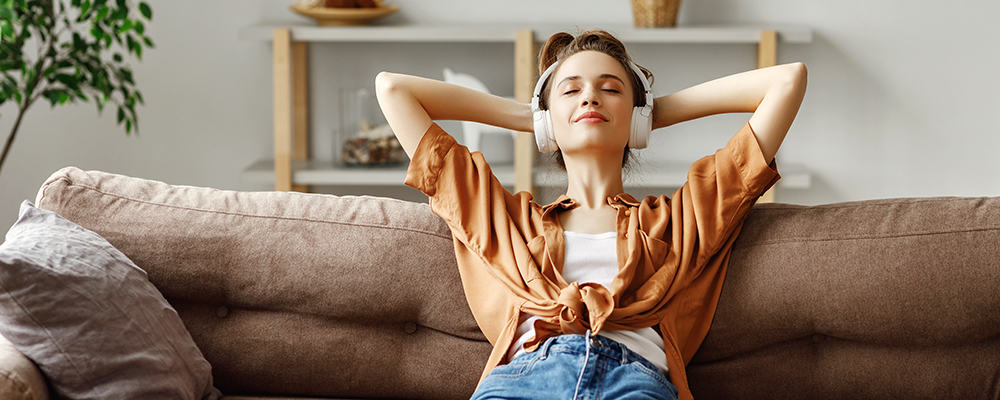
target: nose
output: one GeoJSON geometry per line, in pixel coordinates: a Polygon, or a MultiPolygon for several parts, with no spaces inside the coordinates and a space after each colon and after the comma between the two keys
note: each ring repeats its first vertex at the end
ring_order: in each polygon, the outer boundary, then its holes
{"type": "Polygon", "coordinates": [[[583,104],[584,106],[591,104],[598,105],[598,91],[592,88],[584,91],[584,95],[581,96],[583,104]]]}

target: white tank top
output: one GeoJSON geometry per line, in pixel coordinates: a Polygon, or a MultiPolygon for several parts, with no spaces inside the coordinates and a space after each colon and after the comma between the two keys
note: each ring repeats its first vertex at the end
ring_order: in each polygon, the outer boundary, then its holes
{"type": "MultiPolygon", "coordinates": [[[[564,261],[562,276],[568,282],[596,282],[608,288],[618,272],[616,241],[617,232],[608,232],[597,234],[589,234],[570,231],[564,231],[565,242],[564,261]]],[[[628,348],[644,357],[658,367],[666,374],[668,370],[662,336],[652,327],[648,327],[632,330],[603,330],[597,335],[606,337],[624,344],[628,348]]],[[[541,317],[522,313],[515,336],[515,340],[508,352],[508,361],[525,351],[522,344],[535,337],[533,322],[541,317]]]]}

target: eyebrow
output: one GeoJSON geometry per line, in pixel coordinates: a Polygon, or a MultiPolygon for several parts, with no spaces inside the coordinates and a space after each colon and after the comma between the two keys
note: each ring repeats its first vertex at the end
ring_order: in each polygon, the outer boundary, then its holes
{"type": "MultiPolygon", "coordinates": [[[[612,74],[607,73],[599,75],[598,79],[603,79],[612,78],[619,81],[622,85],[626,85],[625,84],[620,77],[612,74]]],[[[570,80],[576,80],[582,77],[578,75],[574,75],[565,78],[557,84],[557,88],[563,84],[570,80]]]]}

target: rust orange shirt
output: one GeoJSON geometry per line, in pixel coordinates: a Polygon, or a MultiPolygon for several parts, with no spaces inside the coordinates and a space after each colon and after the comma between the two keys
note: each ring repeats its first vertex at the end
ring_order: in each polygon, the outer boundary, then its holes
{"type": "Polygon", "coordinates": [[[543,317],[535,322],[536,338],[525,343],[526,352],[534,351],[549,337],[565,333],[585,333],[589,327],[596,335],[602,329],[634,329],[657,326],[663,337],[670,380],[679,390],[679,399],[692,399],[684,368],[700,346],[712,322],[734,242],[751,207],[761,195],[780,179],[774,159],[768,166],[748,120],[721,149],[692,163],[686,181],[672,196],[648,196],[640,201],[624,192],[605,200],[617,210],[616,226],[619,272],[608,288],[596,283],[565,282],[560,273],[564,258],[563,229],[556,214],[579,205],[563,193],[555,201],[541,206],[526,190],[512,194],[503,187],[480,152],[471,153],[433,121],[420,140],[409,165],[404,183],[428,195],[430,209],[447,223],[452,233],[457,262],[467,301],[480,329],[494,347],[479,382],[496,366],[507,362],[506,355],[514,340],[521,312],[543,317]]]}

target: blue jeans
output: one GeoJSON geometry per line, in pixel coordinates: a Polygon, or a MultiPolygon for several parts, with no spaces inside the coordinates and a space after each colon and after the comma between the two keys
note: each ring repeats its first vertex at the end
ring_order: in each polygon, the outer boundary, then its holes
{"type": "Polygon", "coordinates": [[[472,395],[471,400],[500,399],[649,399],[676,400],[679,393],[667,376],[649,361],[617,341],[598,335],[593,335],[589,329],[585,334],[565,334],[548,338],[535,352],[519,354],[507,364],[497,366],[486,376],[472,395]]]}

